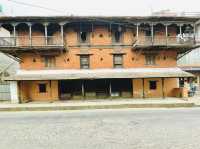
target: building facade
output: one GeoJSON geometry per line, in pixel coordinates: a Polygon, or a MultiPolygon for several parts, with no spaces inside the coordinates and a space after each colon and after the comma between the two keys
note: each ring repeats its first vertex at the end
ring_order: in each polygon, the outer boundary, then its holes
{"type": "MultiPolygon", "coordinates": [[[[195,77],[192,78],[187,80],[187,81],[190,85],[190,90],[194,90],[196,95],[199,95],[200,93],[200,58],[199,60],[200,54],[200,49],[198,46],[198,48],[191,50],[187,51],[189,52],[185,54],[180,57],[177,62],[178,66],[184,71],[192,73],[195,77]]],[[[198,20],[196,23],[196,34],[195,32],[196,37],[196,41],[199,41],[200,33],[200,23],[198,20]]]]}
{"type": "Polygon", "coordinates": [[[183,71],[177,67],[177,60],[180,55],[198,46],[195,37],[195,24],[198,18],[176,17],[73,17],[8,17],[0,18],[1,26],[6,29],[11,33],[11,37],[2,37],[0,40],[0,50],[20,60],[20,68],[15,75],[8,77],[4,77],[4,80],[11,81],[14,101],[48,101],[78,99],[115,98],[123,97],[132,98],[170,97],[185,96],[185,87],[179,87],[179,78],[192,77],[193,75],[183,71]]]}
{"type": "Polygon", "coordinates": [[[178,66],[184,71],[192,73],[195,77],[193,79],[189,79],[187,80],[190,85],[192,91],[192,88],[196,88],[194,89],[197,95],[198,93],[199,95],[200,85],[200,58],[199,60],[200,54],[200,48],[198,48],[191,51],[191,52],[185,55],[181,58],[178,61],[178,66]]]}
{"type": "MultiPolygon", "coordinates": [[[[10,58],[4,54],[0,52],[0,101],[9,101],[11,100],[10,87],[10,83],[2,80],[1,76],[3,75],[6,76],[10,75],[15,74],[16,71],[18,67],[18,63],[14,60],[10,58]]],[[[0,38],[3,37],[3,38],[6,37],[10,37],[10,32],[5,29],[1,27],[0,28],[0,38]]]]}

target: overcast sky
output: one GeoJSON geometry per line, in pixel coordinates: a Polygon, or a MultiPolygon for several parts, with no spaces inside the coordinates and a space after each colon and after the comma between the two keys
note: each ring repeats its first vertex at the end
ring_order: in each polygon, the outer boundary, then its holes
{"type": "Polygon", "coordinates": [[[9,15],[17,16],[18,15],[101,15],[128,16],[151,15],[151,11],[157,11],[165,9],[169,9],[173,11],[180,12],[184,11],[189,12],[200,12],[200,0],[15,0],[15,1],[27,3],[37,5],[54,9],[60,10],[62,12],[50,11],[38,8],[35,8],[14,3],[8,0],[0,0],[0,3],[3,7],[4,14],[9,15]]]}

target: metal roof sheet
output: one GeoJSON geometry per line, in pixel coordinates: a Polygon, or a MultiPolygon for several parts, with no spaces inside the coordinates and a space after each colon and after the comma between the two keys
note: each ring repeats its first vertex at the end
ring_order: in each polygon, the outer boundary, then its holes
{"type": "Polygon", "coordinates": [[[13,16],[1,16],[0,19],[0,21],[6,21],[10,22],[15,21],[26,21],[30,22],[35,21],[81,21],[79,20],[86,21],[92,21],[92,20],[96,21],[100,20],[113,21],[124,21],[122,22],[131,21],[169,21],[189,21],[194,22],[199,20],[200,18],[200,17],[193,16],[195,17],[179,16],[13,16]]]}

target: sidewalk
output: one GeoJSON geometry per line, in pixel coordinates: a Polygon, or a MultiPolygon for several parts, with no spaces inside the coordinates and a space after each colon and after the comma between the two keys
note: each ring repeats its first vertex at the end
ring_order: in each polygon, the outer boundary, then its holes
{"type": "Polygon", "coordinates": [[[195,105],[193,101],[188,101],[176,98],[167,98],[163,99],[112,99],[114,100],[108,99],[103,100],[99,99],[94,100],[64,101],[58,101],[50,103],[51,102],[32,102],[20,104],[0,103],[0,111],[46,111],[67,110],[77,110],[98,109],[112,109],[133,108],[168,108],[189,107],[194,107],[195,105]]]}
{"type": "Polygon", "coordinates": [[[200,96],[193,96],[195,97],[191,97],[189,100],[189,101],[194,103],[196,107],[200,107],[200,96]]]}

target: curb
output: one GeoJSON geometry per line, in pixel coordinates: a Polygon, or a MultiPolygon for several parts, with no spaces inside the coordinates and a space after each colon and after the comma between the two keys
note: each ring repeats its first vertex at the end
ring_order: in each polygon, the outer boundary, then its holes
{"type": "Polygon", "coordinates": [[[53,111],[70,110],[83,110],[100,109],[115,109],[132,108],[183,108],[195,107],[195,104],[193,103],[170,103],[168,104],[125,104],[107,105],[91,105],[73,106],[45,106],[31,107],[29,106],[25,107],[0,107],[0,112],[9,112],[26,111],[53,111]]]}

